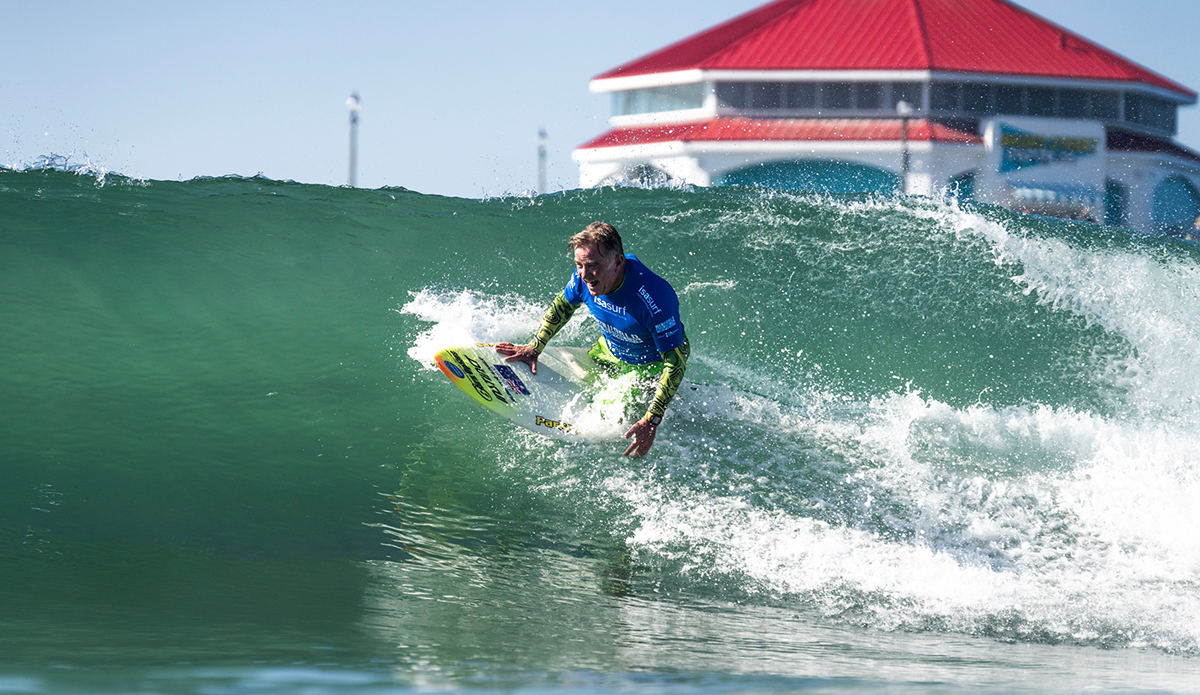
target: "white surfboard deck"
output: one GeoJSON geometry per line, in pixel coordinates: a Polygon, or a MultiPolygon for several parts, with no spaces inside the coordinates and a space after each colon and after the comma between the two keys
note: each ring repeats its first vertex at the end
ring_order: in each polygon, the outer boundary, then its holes
{"type": "Polygon", "coordinates": [[[450,380],[477,403],[520,426],[539,434],[573,442],[620,438],[628,426],[620,423],[624,404],[610,395],[606,395],[607,404],[594,404],[596,365],[585,348],[547,346],[539,357],[537,376],[522,362],[506,362],[503,355],[496,352],[492,342],[446,348],[436,353],[435,359],[439,368],[450,380]]]}

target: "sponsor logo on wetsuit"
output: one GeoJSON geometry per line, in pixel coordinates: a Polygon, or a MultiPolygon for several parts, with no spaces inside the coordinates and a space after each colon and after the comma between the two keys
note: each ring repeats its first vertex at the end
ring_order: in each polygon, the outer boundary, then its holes
{"type": "Polygon", "coordinates": [[[659,333],[663,333],[674,327],[676,325],[676,321],[674,317],[671,317],[665,322],[659,324],[655,326],[655,331],[659,333]]]}
{"type": "Polygon", "coordinates": [[[596,296],[594,299],[595,303],[611,312],[621,315],[626,315],[626,311],[625,307],[616,305],[604,299],[603,296],[596,296]]]}
{"type": "Polygon", "coordinates": [[[642,338],[636,335],[626,333],[608,324],[597,321],[597,322],[605,333],[613,337],[626,342],[640,344],[644,342],[642,338]]]}
{"type": "Polygon", "coordinates": [[[657,314],[661,311],[649,293],[644,286],[638,288],[639,295],[643,300],[647,307],[651,311],[651,315],[657,314]]]}

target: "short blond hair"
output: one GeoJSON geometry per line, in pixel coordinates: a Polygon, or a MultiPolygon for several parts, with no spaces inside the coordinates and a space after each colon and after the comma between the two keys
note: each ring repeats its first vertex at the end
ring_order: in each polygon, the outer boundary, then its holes
{"type": "Polygon", "coordinates": [[[622,240],[614,226],[604,222],[593,222],[580,232],[570,237],[567,247],[568,252],[572,253],[576,248],[586,246],[595,246],[604,257],[611,259],[624,256],[622,240]]]}

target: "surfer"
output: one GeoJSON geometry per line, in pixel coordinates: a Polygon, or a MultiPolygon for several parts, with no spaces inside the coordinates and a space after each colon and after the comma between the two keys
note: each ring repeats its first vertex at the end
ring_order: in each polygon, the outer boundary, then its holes
{"type": "Polygon", "coordinates": [[[508,361],[525,362],[536,375],[538,357],[549,341],[568,321],[579,306],[586,303],[603,334],[588,353],[600,364],[651,373],[661,372],[654,397],[643,416],[623,436],[634,439],[624,453],[636,457],[644,456],[651,447],[666,409],[682,382],[690,349],[679,313],[677,296],[670,284],[652,272],[633,255],[624,253],[620,236],[611,224],[595,222],[569,239],[568,250],[573,252],[576,269],[565,289],[554,300],[533,340],[529,344],[498,343],[495,348],[508,361]]]}

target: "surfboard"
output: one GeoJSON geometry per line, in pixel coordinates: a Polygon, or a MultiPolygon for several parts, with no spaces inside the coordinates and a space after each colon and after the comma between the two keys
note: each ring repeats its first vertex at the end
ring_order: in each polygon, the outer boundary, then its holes
{"type": "Polygon", "coordinates": [[[596,366],[586,349],[550,346],[544,349],[538,361],[538,374],[534,376],[523,362],[505,362],[504,356],[496,353],[493,342],[445,348],[435,354],[436,365],[454,384],[478,404],[520,426],[539,434],[573,442],[620,437],[623,432],[619,424],[621,405],[617,403],[617,416],[599,414],[594,406],[596,366]]]}

